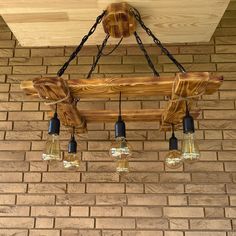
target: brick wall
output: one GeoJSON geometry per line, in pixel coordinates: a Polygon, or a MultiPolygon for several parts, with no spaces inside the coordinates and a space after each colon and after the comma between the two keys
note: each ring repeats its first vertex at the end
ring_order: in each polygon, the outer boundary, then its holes
{"type": "MultiPolygon", "coordinates": [[[[204,97],[199,103],[199,107],[203,108],[201,116],[196,123],[199,142],[202,155],[201,161],[191,165],[184,165],[183,169],[173,170],[165,169],[163,159],[167,150],[169,133],[158,132],[159,122],[128,124],[128,139],[138,153],[138,157],[131,162],[131,172],[124,176],[118,176],[114,171],[114,163],[108,156],[108,149],[113,136],[113,124],[90,124],[88,136],[79,138],[79,149],[82,163],[78,172],[66,172],[60,163],[51,165],[41,161],[41,150],[43,149],[47,133],[47,107],[38,99],[33,99],[23,95],[19,87],[20,81],[42,75],[54,75],[74,48],[23,48],[18,45],[13,35],[3,21],[0,22],[0,172],[0,235],[35,236],[201,236],[236,236],[236,85],[236,1],[232,1],[211,41],[203,44],[172,45],[167,48],[191,71],[211,71],[225,76],[225,82],[219,91],[213,95],[204,97]]],[[[119,47],[112,56],[102,58],[95,72],[95,76],[119,76],[150,75],[150,71],[142,54],[136,46],[128,47],[119,47]]],[[[83,76],[88,71],[97,51],[96,47],[87,47],[72,64],[64,78],[71,79],[83,76]]],[[[165,56],[160,55],[160,51],[153,46],[148,46],[148,50],[162,75],[173,75],[176,69],[165,56]]],[[[123,108],[162,108],[166,103],[162,97],[145,99],[127,100],[123,102],[123,108]]],[[[82,101],[78,106],[93,109],[116,108],[117,101],[100,101],[82,101]]],[[[64,127],[61,136],[62,149],[66,150],[69,134],[64,127]]],[[[180,131],[177,136],[181,137],[180,131]]]]}

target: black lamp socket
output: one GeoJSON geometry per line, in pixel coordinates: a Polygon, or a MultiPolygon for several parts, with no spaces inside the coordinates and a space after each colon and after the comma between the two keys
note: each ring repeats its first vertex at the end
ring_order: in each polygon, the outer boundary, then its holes
{"type": "Polygon", "coordinates": [[[77,151],[77,143],[74,136],[72,136],[69,142],[68,147],[68,153],[76,153],[77,151]]]}
{"type": "Polygon", "coordinates": [[[49,123],[48,134],[53,135],[51,134],[55,134],[59,135],[60,131],[60,119],[59,121],[58,116],[56,112],[55,112],[53,117],[50,119],[49,123]]]}
{"type": "Polygon", "coordinates": [[[178,140],[175,136],[173,132],[171,139],[170,137],[169,142],[169,150],[178,150],[178,140]]]}
{"type": "Polygon", "coordinates": [[[126,129],[125,122],[123,121],[121,116],[119,116],[117,122],[115,124],[115,138],[120,137],[124,137],[125,139],[126,135],[126,129]]]}

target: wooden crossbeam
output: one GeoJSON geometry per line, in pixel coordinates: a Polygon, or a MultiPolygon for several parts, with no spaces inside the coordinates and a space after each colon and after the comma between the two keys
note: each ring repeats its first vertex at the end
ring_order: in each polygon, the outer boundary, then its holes
{"type": "MultiPolygon", "coordinates": [[[[132,77],[128,78],[126,77],[124,78],[102,78],[82,79],[68,80],[67,84],[71,92],[71,95],[75,98],[112,98],[117,97],[118,92],[122,92],[122,96],[132,97],[143,96],[171,96],[172,92],[172,87],[175,77],[132,77]]],[[[220,86],[222,81],[222,77],[213,76],[206,72],[202,73],[199,72],[195,73],[187,73],[188,78],[192,78],[193,82],[195,78],[207,77],[209,78],[207,87],[206,88],[205,94],[211,94],[215,92],[220,86]]],[[[34,87],[33,82],[29,81],[23,81],[21,84],[21,89],[27,94],[37,96],[37,91],[34,87]]]]}
{"type": "MultiPolygon", "coordinates": [[[[150,122],[161,121],[163,113],[165,112],[165,109],[141,109],[139,110],[122,110],[122,119],[126,122],[141,122],[139,121],[150,122]]],[[[102,122],[106,123],[110,122],[114,122],[117,120],[118,116],[118,111],[114,110],[79,110],[80,115],[82,116],[87,123],[95,123],[102,122]]],[[[199,115],[199,110],[196,110],[192,111],[191,115],[195,118],[199,115]]],[[[49,118],[53,117],[53,112],[51,111],[47,113],[49,118]]]]}
{"type": "MultiPolygon", "coordinates": [[[[182,74],[176,74],[175,82],[173,84],[171,98],[165,111],[162,115],[161,128],[163,130],[169,129],[171,123],[176,125],[182,122],[182,120],[185,114],[186,104],[185,98],[189,99],[188,100],[188,105],[191,110],[193,100],[197,100],[202,95],[207,94],[206,92],[207,88],[212,88],[211,92],[216,92],[215,88],[213,89],[210,85],[210,80],[209,73],[205,72],[199,74],[190,73],[182,74]]],[[[223,77],[215,77],[214,80],[218,81],[219,87],[223,81],[223,77]]]]}
{"type": "Polygon", "coordinates": [[[61,102],[57,103],[58,109],[57,109],[60,121],[66,126],[76,126],[78,127],[85,132],[86,130],[86,123],[84,119],[80,115],[76,107],[73,103],[74,98],[71,94],[66,82],[66,81],[61,78],[57,77],[58,78],[38,78],[33,80],[33,85],[37,92],[39,96],[47,102],[48,101],[57,102],[55,101],[61,100],[61,102]]]}
{"type": "MultiPolygon", "coordinates": [[[[122,119],[125,121],[148,121],[159,121],[161,118],[164,111],[164,109],[143,109],[141,110],[122,110],[122,119]]],[[[118,115],[118,111],[114,110],[80,110],[80,112],[81,116],[85,118],[88,123],[97,122],[115,122],[117,119],[118,115]]]]}
{"type": "MultiPolygon", "coordinates": [[[[223,77],[211,75],[207,72],[197,72],[195,73],[179,73],[174,77],[143,77],[121,78],[105,78],[83,79],[70,80],[66,81],[61,78],[38,78],[31,81],[23,81],[20,86],[26,94],[42,97],[45,100],[55,101],[63,99],[58,105],[58,111],[59,117],[63,124],[69,126],[75,126],[77,131],[82,133],[86,131],[86,122],[115,122],[117,118],[117,111],[110,110],[82,110],[78,111],[76,107],[73,103],[74,98],[79,99],[106,98],[115,98],[121,91],[123,96],[131,97],[144,96],[168,96],[171,98],[166,109],[154,109],[132,110],[126,110],[122,111],[124,121],[161,121],[161,129],[166,130],[170,128],[170,124],[180,124],[185,113],[185,103],[183,98],[196,98],[204,94],[211,94],[217,91],[223,81],[223,77]]],[[[195,118],[199,115],[199,111],[190,111],[195,118]]],[[[188,106],[192,107],[192,101],[188,106]]]]}

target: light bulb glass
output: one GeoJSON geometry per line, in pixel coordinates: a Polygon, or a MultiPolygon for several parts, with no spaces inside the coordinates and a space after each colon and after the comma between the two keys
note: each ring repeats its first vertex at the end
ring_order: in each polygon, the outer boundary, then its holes
{"type": "Polygon", "coordinates": [[[183,137],[182,146],[182,156],[184,161],[189,162],[194,162],[200,159],[200,154],[198,146],[195,140],[194,133],[184,133],[183,137]]]}
{"type": "Polygon", "coordinates": [[[129,172],[129,162],[127,158],[126,157],[124,158],[120,157],[122,158],[118,160],[116,160],[116,171],[119,173],[124,173],[129,172]]]}
{"type": "Polygon", "coordinates": [[[165,158],[165,162],[166,166],[172,169],[176,169],[182,166],[183,162],[182,153],[178,150],[170,150],[167,154],[165,158]]]}
{"type": "Polygon", "coordinates": [[[42,159],[46,161],[60,161],[62,160],[60,152],[60,150],[59,135],[55,134],[50,134],[52,135],[48,135],[48,138],[46,142],[45,149],[42,155],[42,159]]]}
{"type": "Polygon", "coordinates": [[[110,151],[110,156],[116,160],[116,164],[117,164],[116,170],[118,173],[122,173],[130,171],[129,170],[129,163],[128,161],[132,154],[132,148],[131,146],[124,137],[119,137],[111,144],[110,151]]]}
{"type": "Polygon", "coordinates": [[[67,154],[64,158],[63,163],[65,168],[68,169],[75,169],[80,167],[80,161],[78,156],[77,153],[67,153],[67,154]]]}

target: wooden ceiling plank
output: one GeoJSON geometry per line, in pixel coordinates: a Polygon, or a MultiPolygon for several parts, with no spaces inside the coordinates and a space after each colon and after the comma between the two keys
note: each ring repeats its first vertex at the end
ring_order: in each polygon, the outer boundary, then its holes
{"type": "MultiPolygon", "coordinates": [[[[69,46],[78,45],[82,38],[88,31],[98,15],[111,3],[120,1],[112,0],[70,0],[66,1],[58,0],[53,1],[45,0],[14,0],[8,1],[4,0],[0,0],[0,13],[22,46],[35,46],[39,47],[44,46],[69,46]],[[60,27],[60,31],[56,30],[60,27]]],[[[230,0],[211,0],[213,1],[199,0],[192,1],[184,0],[180,1],[170,0],[152,0],[148,1],[138,0],[131,0],[127,2],[139,10],[145,23],[163,43],[179,43],[208,42],[216,28],[230,0]]],[[[104,32],[101,26],[99,26],[93,36],[86,43],[86,45],[97,45],[104,37],[104,32]]],[[[151,38],[139,27],[137,31],[140,35],[144,44],[153,43],[151,38]]],[[[122,44],[136,44],[135,38],[131,37],[123,40],[122,44]]],[[[116,44],[116,40],[110,39],[109,44],[116,44]]]]}

